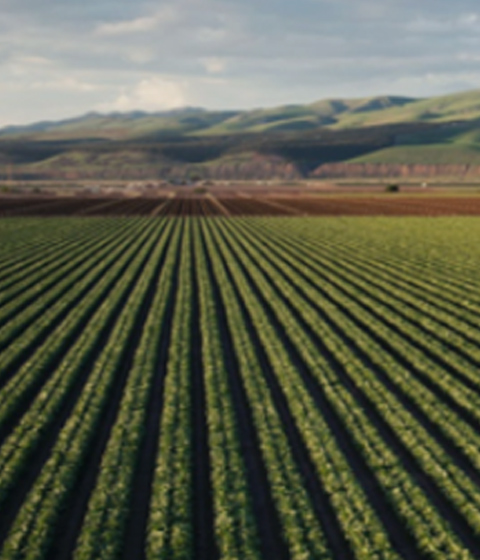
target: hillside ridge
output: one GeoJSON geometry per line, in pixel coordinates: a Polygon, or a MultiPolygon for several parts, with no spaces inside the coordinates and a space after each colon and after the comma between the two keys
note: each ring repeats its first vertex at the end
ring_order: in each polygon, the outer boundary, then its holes
{"type": "Polygon", "coordinates": [[[22,127],[8,127],[0,130],[0,180],[8,179],[12,173],[18,178],[39,178],[74,179],[78,178],[171,179],[195,177],[218,179],[266,179],[310,177],[319,167],[331,164],[354,164],[347,169],[383,169],[382,165],[399,166],[477,165],[480,161],[480,91],[472,91],[425,99],[416,99],[398,96],[382,96],[353,99],[327,99],[304,105],[294,104],[271,108],[246,111],[213,111],[191,107],[154,113],[139,111],[104,114],[92,112],[83,116],[56,122],[45,121],[22,127]]]}

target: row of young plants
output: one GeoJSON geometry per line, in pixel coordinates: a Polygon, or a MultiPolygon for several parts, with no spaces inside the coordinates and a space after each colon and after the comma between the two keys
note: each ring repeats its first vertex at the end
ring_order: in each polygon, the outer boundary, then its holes
{"type": "MultiPolygon", "coordinates": [[[[466,293],[459,295],[455,298],[439,293],[432,297],[425,288],[413,290],[407,276],[401,281],[392,270],[379,273],[378,269],[372,270],[358,264],[354,256],[347,260],[338,261],[334,255],[327,254],[319,258],[316,252],[314,257],[306,255],[310,262],[314,262],[317,268],[327,261],[336,269],[338,275],[342,275],[348,282],[356,285],[362,290],[388,306],[394,307],[398,314],[412,321],[412,327],[418,330],[426,331],[438,341],[445,340],[451,350],[453,346],[464,346],[465,342],[477,344],[480,340],[475,324],[480,310],[480,306],[476,306],[466,293]],[[470,309],[463,308],[467,302],[470,309]]],[[[424,338],[425,334],[417,336],[421,344],[424,338]]],[[[296,246],[292,251],[298,251],[296,246]]]]}
{"type": "Polygon", "coordinates": [[[193,540],[192,485],[193,454],[192,445],[192,381],[191,377],[192,365],[192,345],[200,342],[192,340],[191,322],[195,319],[192,314],[192,285],[191,222],[186,221],[180,247],[180,266],[178,276],[178,284],[172,321],[170,346],[168,352],[167,370],[164,382],[163,407],[160,425],[160,440],[156,457],[147,527],[146,544],[146,559],[167,558],[174,560],[188,560],[194,557],[193,540]]]}
{"type": "Polygon", "coordinates": [[[91,224],[91,228],[84,228],[84,231],[78,231],[78,227],[71,231],[66,231],[58,244],[54,242],[55,234],[51,227],[45,227],[45,234],[50,241],[46,247],[40,247],[29,259],[28,252],[18,248],[13,252],[14,258],[14,264],[2,263],[0,275],[0,294],[2,302],[10,300],[15,294],[20,293],[30,286],[35,287],[36,282],[48,277],[51,272],[68,263],[69,257],[77,252],[81,252],[85,245],[96,244],[103,236],[116,229],[113,224],[97,222],[91,224]]]}
{"type": "MultiPolygon", "coordinates": [[[[62,317],[69,307],[82,299],[87,291],[94,286],[96,282],[109,267],[130,245],[132,236],[140,236],[145,225],[132,229],[127,233],[115,232],[109,242],[99,250],[87,250],[73,260],[71,272],[61,270],[50,283],[49,289],[40,294],[33,294],[25,293],[8,304],[0,308],[0,349],[4,349],[15,340],[15,354],[20,357],[24,350],[36,336],[41,334],[44,325],[52,328],[58,317],[62,317]],[[17,339],[21,332],[21,340],[17,339]],[[33,339],[30,333],[34,333],[33,339]]],[[[0,358],[3,372],[9,369],[9,359],[0,358]]],[[[0,370],[0,380],[2,375],[0,370]]]]}
{"type": "Polygon", "coordinates": [[[0,236],[2,247],[2,254],[0,260],[0,282],[8,281],[9,275],[16,274],[23,275],[23,270],[49,255],[54,255],[56,251],[61,251],[67,244],[74,243],[79,236],[89,235],[79,227],[79,223],[75,221],[56,220],[54,228],[48,227],[45,220],[27,219],[19,220],[0,220],[1,229],[0,236]],[[5,228],[6,223],[9,227],[5,228]]]}
{"type": "MultiPolygon", "coordinates": [[[[473,431],[462,425],[458,418],[448,407],[439,402],[420,384],[409,377],[410,372],[420,368],[423,364],[421,354],[412,363],[412,368],[402,369],[395,358],[387,354],[383,348],[376,345],[370,337],[363,332],[370,325],[371,331],[376,330],[380,334],[384,326],[379,317],[371,319],[368,323],[368,317],[356,332],[353,338],[357,344],[362,340],[365,345],[365,353],[371,356],[379,369],[384,368],[394,383],[398,383],[409,397],[418,404],[419,408],[423,407],[425,415],[444,428],[458,447],[464,448],[468,455],[469,450],[474,463],[478,464],[478,456],[475,446],[470,445],[477,437],[473,431]]],[[[474,512],[475,506],[464,504],[465,496],[476,502],[476,492],[475,487],[465,474],[454,465],[451,458],[440,448],[436,444],[435,440],[430,439],[430,453],[437,454],[436,460],[438,464],[443,465],[457,486],[438,478],[438,483],[445,487],[450,486],[449,497],[455,496],[457,503],[463,504],[462,510],[474,527],[478,527],[478,513],[474,512]]],[[[348,300],[348,312],[360,316],[365,309],[356,305],[354,297],[348,300]]],[[[408,415],[408,419],[417,430],[417,436],[425,436],[425,432],[421,429],[417,422],[408,415]]],[[[421,445],[423,451],[429,448],[425,439],[421,445]]],[[[342,295],[338,295],[337,304],[340,308],[342,304],[342,295]]],[[[425,463],[425,468],[432,470],[433,463],[425,463]]],[[[411,352],[409,348],[403,348],[405,355],[409,356],[411,352]]],[[[325,290],[325,281],[320,283],[325,290]]],[[[381,391],[377,389],[375,394],[380,395],[381,391]]],[[[322,303],[323,309],[328,304],[322,303]]],[[[384,337],[385,342],[391,337],[384,337]]],[[[412,428],[405,428],[412,433],[412,428]]],[[[436,375],[441,376],[437,369],[436,375]]],[[[344,318],[343,324],[348,323],[344,318]]]]}
{"type": "MultiPolygon", "coordinates": [[[[315,342],[296,321],[290,310],[290,306],[295,309],[318,335],[322,342],[335,358],[337,362],[358,386],[369,373],[341,338],[318,318],[318,314],[313,311],[309,302],[303,300],[294,287],[295,274],[283,280],[278,270],[266,264],[265,256],[253,253],[251,258],[267,271],[270,267],[270,274],[266,278],[257,270],[253,270],[252,261],[246,263],[256,283],[264,291],[267,302],[276,299],[274,312],[303,357],[311,372],[325,388],[334,389],[341,394],[331,401],[338,411],[340,416],[356,439],[356,445],[363,451],[364,456],[387,493],[392,504],[417,540],[422,552],[441,559],[447,549],[450,554],[466,553],[459,542],[446,523],[436,512],[422,490],[404,469],[400,460],[387,447],[375,428],[364,414],[359,405],[353,401],[351,410],[344,407],[344,402],[352,401],[352,397],[341,384],[336,373],[319,350],[315,342]],[[279,294],[283,294],[289,305],[279,301],[279,294]],[[278,288],[279,292],[271,291],[270,283],[278,288]]],[[[241,259],[245,259],[246,245],[242,245],[235,252],[241,259]]],[[[283,272],[288,268],[287,259],[281,262],[283,272]]],[[[241,231],[242,241],[246,239],[245,231],[241,231]]],[[[340,321],[342,329],[349,325],[340,321]]],[[[268,247],[269,255],[273,247],[268,247]]],[[[321,302],[325,307],[328,302],[321,302]]],[[[437,466],[434,461],[431,466],[437,466]]]]}
{"type": "Polygon", "coordinates": [[[91,258],[98,254],[102,253],[109,244],[114,244],[119,234],[117,229],[104,234],[99,233],[96,237],[76,247],[67,249],[64,254],[58,255],[54,264],[49,266],[43,266],[35,271],[30,271],[25,278],[9,278],[10,287],[5,289],[0,284],[0,319],[3,324],[29,306],[36,303],[38,305],[49,299],[48,295],[52,288],[56,288],[57,284],[73,273],[87,258],[91,258]]]}
{"type": "MultiPolygon", "coordinates": [[[[95,265],[93,257],[78,268],[88,275],[76,287],[85,291],[78,313],[49,339],[65,357],[42,388],[55,354],[42,364],[31,360],[21,368],[17,382],[1,393],[0,428],[21,407],[30,391],[40,391],[32,406],[0,451],[0,505],[15,488],[61,407],[72,398],[71,388],[84,368],[89,368],[99,339],[109,333],[108,320],[124,306],[123,310],[54,448],[11,528],[1,558],[49,558],[52,535],[98,428],[127,344],[138,319],[141,302],[155,278],[154,266],[164,252],[168,252],[105,452],[77,545],[76,559],[119,557],[146,415],[168,296],[177,279],[172,275],[177,251],[181,256],[155,478],[147,536],[147,557],[194,558],[192,503],[192,345],[202,344],[216,542],[222,559],[259,558],[258,539],[229,385],[217,305],[223,304],[240,368],[238,372],[247,393],[272,494],[291,559],[335,557],[331,532],[318,517],[290,448],[281,417],[259,357],[258,340],[284,395],[292,417],[355,558],[394,558],[408,554],[384,523],[380,512],[369,503],[364,484],[357,478],[337,442],[338,434],[304,384],[303,365],[324,394],[381,487],[398,520],[413,538],[416,557],[469,559],[478,551],[463,543],[452,526],[471,530],[474,537],[480,532],[480,501],[476,486],[419,419],[423,413],[479,468],[478,434],[421,380],[427,379],[475,419],[478,395],[462,384],[460,375],[477,385],[467,359],[477,359],[459,333],[448,342],[460,351],[447,356],[441,339],[448,334],[447,312],[436,322],[433,308],[427,308],[427,320],[417,296],[403,296],[400,283],[388,295],[388,266],[376,276],[353,252],[349,263],[347,250],[341,258],[315,238],[321,228],[310,224],[309,236],[289,239],[280,220],[187,221],[183,234],[178,221],[139,221],[102,252],[108,259],[95,265]],[[91,329],[67,352],[67,336],[88,316],[91,329]],[[438,508],[425,479],[434,484],[451,504],[451,513],[438,508]],[[200,318],[192,316],[193,273],[198,278],[200,318]],[[301,369],[284,346],[285,335],[296,348],[303,364],[301,369]],[[222,300],[217,303],[207,262],[210,258],[222,300]],[[201,341],[192,340],[191,321],[201,321],[201,341]],[[414,470],[397,451],[404,448],[415,458],[414,470]],[[141,269],[141,276],[129,301],[125,297],[141,269]],[[395,313],[395,307],[403,300],[408,305],[395,313]],[[15,406],[7,405],[10,387],[15,406]],[[415,325],[416,309],[424,326],[415,325]]],[[[47,317],[28,333],[31,344],[51,318],[75,299],[75,289],[69,289],[47,317]]],[[[460,318],[453,316],[454,332],[467,334],[460,318]]],[[[49,357],[46,344],[38,356],[49,357]]]]}
{"type": "MultiPolygon", "coordinates": [[[[151,303],[146,299],[158,272],[159,260],[170,238],[166,231],[158,240],[158,234],[152,234],[150,244],[139,251],[137,258],[125,274],[117,288],[98,310],[99,320],[110,310],[118,293],[122,293],[136,275],[136,268],[141,266],[141,273],[130,294],[100,355],[93,365],[87,380],[69,417],[59,434],[48,459],[34,483],[13,523],[2,550],[2,557],[12,559],[39,559],[48,557],[50,542],[55,526],[61,515],[64,504],[75,487],[75,483],[84,464],[103,417],[103,413],[109,401],[113,385],[118,382],[118,374],[122,367],[126,351],[136,329],[143,328],[139,322],[143,308],[151,303]],[[148,261],[143,265],[145,255],[148,261]]],[[[53,410],[46,408],[37,414],[37,422],[44,427],[48,424],[53,410]]],[[[62,372],[60,385],[76,374],[76,367],[62,372]]],[[[100,332],[86,329],[87,336],[99,337],[100,332]]],[[[46,404],[56,400],[54,390],[52,398],[47,400],[46,404]]],[[[90,341],[82,339],[82,346],[90,341]]],[[[35,402],[30,411],[36,409],[35,402]]],[[[30,437],[26,434],[22,442],[30,437]]],[[[37,400],[43,400],[41,393],[37,400]]],[[[78,364],[85,367],[89,364],[78,364]]]]}
{"type": "MultiPolygon", "coordinates": [[[[68,279],[75,279],[78,275],[77,270],[79,266],[87,265],[87,262],[95,263],[95,255],[99,260],[104,258],[110,247],[114,248],[123,240],[128,240],[128,230],[135,231],[139,234],[144,229],[148,228],[148,222],[138,222],[131,224],[127,231],[120,229],[111,228],[107,235],[97,237],[97,241],[92,240],[92,244],[87,244],[83,251],[80,247],[74,251],[67,251],[66,254],[58,257],[57,266],[58,270],[44,274],[43,270],[30,273],[29,278],[30,287],[26,289],[19,289],[17,294],[6,292],[6,303],[0,307],[0,316],[5,329],[12,318],[16,319],[21,313],[29,313],[35,318],[35,311],[47,307],[52,298],[51,294],[56,293],[56,300],[63,293],[56,288],[60,283],[65,286],[69,286],[68,279]]],[[[85,266],[85,271],[89,270],[85,266]]]]}
{"type": "Polygon", "coordinates": [[[449,285],[443,278],[441,288],[435,288],[434,280],[440,280],[425,273],[422,278],[407,270],[402,273],[396,268],[391,267],[381,260],[360,257],[354,249],[337,244],[330,246],[321,239],[307,241],[305,234],[300,241],[294,236],[287,237],[281,232],[267,229],[262,230],[277,238],[280,233],[284,242],[289,245],[297,256],[304,255],[321,268],[325,262],[336,267],[339,274],[343,271],[350,282],[364,281],[366,291],[375,291],[375,296],[383,298],[397,307],[401,304],[401,311],[418,323],[418,312],[422,313],[421,326],[438,337],[439,334],[445,335],[445,340],[453,341],[466,339],[476,343],[480,342],[480,336],[475,328],[480,310],[480,301],[476,286],[467,292],[464,287],[456,293],[450,294],[444,288],[449,285]]]}
{"type": "MultiPolygon", "coordinates": [[[[104,299],[98,300],[84,301],[85,308],[92,306],[89,323],[61,360],[57,368],[51,372],[46,368],[49,377],[45,380],[41,379],[40,386],[34,399],[0,449],[0,467],[2,474],[0,478],[0,503],[13,488],[27,466],[32,455],[44,436],[48,434],[52,423],[67,398],[76,398],[76,395],[70,395],[71,389],[79,375],[87,375],[91,360],[106,343],[102,338],[109,340],[112,336],[108,327],[109,321],[124,309],[126,303],[125,299],[138,283],[137,278],[143,276],[142,272],[158,236],[152,233],[152,239],[146,246],[140,249],[134,243],[131,250],[137,252],[137,256],[107,292],[103,294],[103,285],[98,288],[104,299]]],[[[43,362],[49,362],[48,344],[42,360],[33,358],[0,392],[4,399],[0,408],[0,425],[3,425],[22,403],[24,396],[30,386],[38,384],[37,377],[43,374],[43,362]]],[[[121,271],[123,263],[121,259],[117,265],[121,271]]],[[[105,276],[106,283],[110,281],[108,272],[105,276]]],[[[168,238],[168,231],[164,235],[164,243],[168,238]]],[[[127,300],[131,301],[133,292],[127,300]]],[[[127,253],[124,258],[130,258],[127,253]]],[[[119,273],[114,269],[113,274],[119,273]]],[[[68,325],[64,326],[67,332],[68,325]]]]}
{"type": "MultiPolygon", "coordinates": [[[[384,345],[401,354],[414,372],[421,375],[419,380],[408,385],[412,390],[412,395],[420,397],[420,402],[423,402],[424,387],[422,397],[418,392],[419,381],[426,380],[435,386],[474,418],[480,419],[478,411],[480,386],[475,371],[476,364],[480,362],[480,354],[476,346],[447,327],[440,325],[435,321],[425,317],[421,304],[416,311],[400,309],[385,296],[382,289],[369,292],[367,285],[357,278],[351,280],[340,271],[335,274],[335,268],[332,268],[331,282],[348,297],[354,301],[365,311],[364,316],[371,317],[368,321],[377,326],[376,318],[381,317],[381,328],[374,331],[384,345]],[[417,327],[420,320],[422,328],[417,327]]],[[[325,272],[328,266],[323,262],[318,262],[312,272],[318,281],[320,268],[325,272]]],[[[452,319],[452,327],[457,322],[452,319]]]]}
{"type": "MultiPolygon", "coordinates": [[[[358,274],[354,266],[348,267],[348,274],[342,269],[348,265],[342,263],[340,267],[328,261],[328,257],[319,257],[318,252],[300,256],[303,250],[297,246],[287,251],[305,266],[303,271],[313,283],[325,287],[331,283],[348,297],[357,302],[372,314],[372,323],[376,325],[375,317],[381,314],[382,333],[376,333],[385,341],[385,345],[402,354],[406,362],[412,359],[423,366],[413,370],[423,374],[423,379],[428,379],[440,388],[461,407],[465,408],[474,417],[478,417],[479,398],[477,388],[480,389],[474,367],[480,360],[480,354],[470,338],[478,338],[477,330],[463,326],[460,320],[445,315],[444,320],[451,328],[429,317],[422,303],[417,301],[416,309],[398,305],[402,294],[397,294],[399,299],[395,301],[388,292],[388,282],[374,281],[373,277],[365,281],[362,274],[358,274]],[[459,332],[462,328],[470,334],[468,339],[455,333],[456,328],[459,332]]],[[[275,243],[279,241],[274,237],[275,243]]]]}
{"type": "Polygon", "coordinates": [[[124,390],[118,413],[106,448],[104,452],[93,492],[88,503],[88,508],[77,543],[74,558],[80,560],[99,558],[106,559],[118,558],[123,544],[122,536],[129,509],[132,494],[135,490],[132,486],[133,477],[139,462],[139,452],[147,426],[147,405],[156,371],[160,349],[160,340],[164,329],[165,316],[169,298],[175,294],[174,277],[181,233],[181,226],[178,222],[169,243],[167,255],[159,277],[156,281],[156,290],[128,378],[124,390]]]}
{"type": "MultiPolygon", "coordinates": [[[[317,475],[328,493],[342,529],[356,557],[362,558],[375,557],[396,557],[396,553],[390,539],[375,512],[368,502],[367,497],[338,446],[333,428],[328,424],[306,388],[295,364],[284,347],[281,337],[271,322],[262,300],[257,299],[241,265],[247,264],[248,269],[255,278],[255,285],[260,289],[265,287],[265,283],[257,271],[252,270],[252,263],[243,260],[243,248],[236,246],[234,239],[220,226],[218,236],[225,236],[225,241],[220,241],[224,248],[224,255],[234,271],[234,279],[239,284],[242,296],[251,314],[255,329],[270,360],[271,367],[279,381],[293,415],[317,470],[317,475]]],[[[282,321],[289,321],[284,327],[287,335],[292,328],[300,330],[299,326],[290,321],[282,313],[282,321]]],[[[278,314],[283,307],[271,290],[266,297],[274,302],[278,314]]],[[[311,357],[307,363],[311,367],[311,357]]]]}
{"type": "MultiPolygon", "coordinates": [[[[367,328],[381,341],[381,346],[376,345],[371,354],[373,361],[390,376],[392,380],[413,403],[452,440],[452,442],[468,456],[476,468],[480,468],[480,456],[478,449],[480,441],[476,430],[462,420],[451,408],[428,389],[418,377],[418,373],[440,388],[464,410],[468,410],[473,417],[479,419],[478,413],[479,395],[470,390],[452,375],[452,370],[462,372],[467,376],[470,371],[454,356],[447,356],[445,348],[444,360],[448,369],[441,368],[418,348],[423,346],[422,333],[415,330],[415,324],[410,322],[405,325],[401,318],[397,317],[390,307],[383,306],[378,300],[369,299],[365,292],[358,292],[349,285],[356,283],[352,274],[348,277],[342,277],[342,272],[330,267],[327,261],[314,262],[311,269],[300,269],[312,283],[319,285],[319,290],[323,290],[341,306],[345,297],[348,297],[348,311],[361,321],[360,328],[363,332],[367,328]],[[395,358],[387,352],[390,347],[403,357],[405,364],[402,368],[395,358]],[[391,367],[385,367],[387,363],[394,363],[397,371],[402,373],[393,376],[391,367]],[[339,288],[340,292],[328,288],[330,283],[339,288]]],[[[440,349],[429,337],[424,347],[442,356],[440,349]]],[[[288,257],[291,263],[295,257],[292,251],[288,257]]],[[[364,340],[375,343],[363,333],[364,340]]]]}
{"type": "MultiPolygon", "coordinates": [[[[147,239],[138,238],[127,250],[99,279],[97,284],[86,294],[81,303],[73,307],[45,341],[34,351],[0,390],[0,426],[6,424],[11,415],[19,409],[27,396],[39,389],[46,395],[44,383],[48,381],[53,388],[56,383],[51,375],[53,364],[69,363],[73,359],[80,363],[88,361],[88,357],[95,349],[101,337],[108,327],[109,319],[122,304],[122,293],[117,286],[123,284],[127,290],[129,279],[134,277],[135,267],[129,268],[136,258],[138,268],[142,262],[138,258],[138,252],[142,249],[142,257],[146,259],[152,243],[150,239],[156,225],[152,224],[153,231],[143,233],[147,239]],[[116,306],[108,306],[103,313],[101,322],[97,317],[100,308],[109,297],[118,302],[116,306]],[[90,340],[89,346],[82,342],[88,336],[90,340]],[[133,271],[125,277],[125,271],[133,271]],[[96,332],[99,336],[97,340],[96,332]]],[[[19,356],[16,344],[13,344],[2,353],[2,362],[8,367],[19,356]]],[[[27,331],[17,344],[21,353],[27,344],[42,333],[34,331],[27,331]]],[[[91,278],[87,277],[82,281],[88,285],[91,278]]],[[[36,327],[47,327],[48,323],[36,327]]],[[[5,374],[8,374],[8,369],[4,369],[5,374]]]]}
{"type": "Polygon", "coordinates": [[[215,300],[213,284],[207,265],[208,257],[203,245],[199,223],[194,224],[195,262],[198,281],[200,314],[200,326],[202,350],[202,364],[205,386],[209,449],[213,498],[215,533],[220,560],[236,560],[240,558],[255,560],[260,558],[259,542],[251,498],[245,471],[245,462],[241,453],[238,426],[235,415],[231,389],[229,384],[225,352],[222,343],[222,336],[217,307],[220,303],[215,300]]]}
{"type": "MultiPolygon", "coordinates": [[[[478,415],[479,394],[480,388],[474,367],[480,360],[480,355],[472,339],[478,337],[476,330],[471,327],[465,328],[462,322],[452,317],[445,316],[443,324],[432,318],[425,312],[423,303],[417,303],[416,308],[399,305],[401,293],[395,301],[388,292],[388,281],[382,284],[371,279],[372,285],[363,280],[363,275],[356,273],[354,266],[349,267],[347,275],[343,270],[343,262],[341,267],[333,265],[316,252],[308,258],[300,258],[308,267],[312,282],[332,283],[372,314],[372,322],[376,325],[375,317],[382,316],[382,333],[376,333],[383,338],[385,345],[402,354],[406,363],[414,359],[416,364],[421,366],[412,370],[421,374],[420,381],[426,380],[433,384],[448,397],[449,401],[454,400],[458,406],[468,412],[472,418],[480,419],[478,415]],[[458,335],[461,330],[468,331],[469,337],[458,335]]],[[[298,257],[302,250],[299,246],[291,249],[291,254],[298,257]]],[[[423,396],[419,395],[415,387],[410,385],[414,393],[423,403],[423,396]]]]}
{"type": "Polygon", "coordinates": [[[264,376],[251,334],[239,301],[238,288],[232,282],[224,261],[225,256],[216,246],[217,241],[203,221],[202,226],[205,241],[219,288],[238,362],[240,375],[249,401],[254,424],[257,432],[261,455],[266,469],[271,493],[277,511],[290,558],[294,560],[333,557],[332,552],[328,546],[326,537],[319,521],[316,516],[311,499],[306,490],[300,473],[296,464],[279,414],[264,376]]]}
{"type": "Polygon", "coordinates": [[[454,285],[461,287],[464,282],[468,286],[475,283],[475,277],[478,272],[478,262],[472,257],[478,250],[478,219],[470,217],[444,218],[432,220],[421,218],[377,219],[365,220],[358,228],[354,221],[344,222],[345,227],[337,239],[341,240],[345,239],[345,233],[353,234],[350,239],[364,255],[371,254],[372,258],[380,260],[383,254],[388,262],[407,270],[411,265],[415,271],[424,268],[426,273],[436,275],[438,285],[442,284],[440,279],[443,274],[454,285]]]}
{"type": "MultiPolygon", "coordinates": [[[[440,308],[450,302],[446,310],[462,317],[471,310],[478,315],[480,308],[480,301],[476,279],[477,267],[468,274],[464,266],[460,268],[458,273],[453,273],[443,255],[449,247],[454,247],[455,254],[470,255],[475,262],[475,251],[469,252],[465,250],[465,243],[475,241],[476,223],[465,219],[450,221],[412,221],[408,219],[390,220],[342,221],[343,229],[330,236],[330,229],[335,229],[331,220],[324,225],[308,221],[302,224],[297,221],[292,221],[288,238],[281,229],[274,228],[275,235],[279,235],[286,241],[295,243],[296,247],[304,248],[309,245],[317,253],[328,251],[329,258],[345,264],[349,262],[355,263],[356,268],[371,270],[374,276],[382,277],[394,285],[398,285],[405,294],[413,290],[423,300],[433,301],[440,308]],[[435,259],[444,264],[435,269],[427,265],[433,260],[428,247],[436,241],[441,243],[442,250],[434,253],[435,259]],[[413,239],[400,241],[409,232],[413,239]],[[460,223],[463,227],[457,232],[455,226],[460,223]],[[414,249],[420,253],[415,257],[414,249]],[[461,305],[461,315],[457,305],[461,305]]],[[[263,221],[263,225],[270,229],[271,222],[263,221]]],[[[453,258],[450,250],[448,258],[453,258]]]]}

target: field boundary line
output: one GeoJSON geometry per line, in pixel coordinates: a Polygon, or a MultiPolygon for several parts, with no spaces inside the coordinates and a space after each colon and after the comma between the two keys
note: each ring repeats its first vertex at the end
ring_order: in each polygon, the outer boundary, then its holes
{"type": "Polygon", "coordinates": [[[308,215],[308,212],[303,212],[295,208],[283,204],[276,201],[272,201],[265,197],[259,197],[259,202],[284,210],[292,214],[300,216],[304,216],[308,215]]]}
{"type": "Polygon", "coordinates": [[[155,206],[155,207],[150,214],[150,217],[157,217],[166,205],[167,204],[167,200],[164,200],[163,202],[155,206]]]}
{"type": "Polygon", "coordinates": [[[231,214],[226,207],[222,204],[218,198],[210,194],[206,196],[208,197],[215,206],[217,206],[224,216],[229,217],[231,217],[231,214]]]}

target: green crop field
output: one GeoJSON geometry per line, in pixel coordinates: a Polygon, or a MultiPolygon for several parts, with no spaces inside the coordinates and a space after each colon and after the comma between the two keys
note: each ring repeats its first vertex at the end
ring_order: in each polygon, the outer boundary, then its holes
{"type": "Polygon", "coordinates": [[[480,221],[476,218],[13,218],[0,220],[0,560],[155,560],[466,559],[480,558],[480,221]]]}

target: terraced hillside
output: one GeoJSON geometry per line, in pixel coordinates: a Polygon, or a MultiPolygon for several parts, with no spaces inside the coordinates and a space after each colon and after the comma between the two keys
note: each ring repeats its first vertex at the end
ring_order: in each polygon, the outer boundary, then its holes
{"type": "Polygon", "coordinates": [[[464,559],[480,557],[480,367],[479,297],[480,225],[476,218],[214,218],[156,217],[13,218],[0,220],[0,559],[225,559],[464,559]]]}

